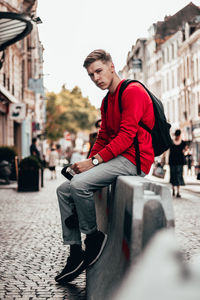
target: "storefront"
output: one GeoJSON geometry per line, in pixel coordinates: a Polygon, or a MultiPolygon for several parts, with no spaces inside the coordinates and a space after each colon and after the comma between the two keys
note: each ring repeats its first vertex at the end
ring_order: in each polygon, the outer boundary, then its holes
{"type": "MultiPolygon", "coordinates": [[[[15,115],[11,116],[10,112],[12,105],[21,105],[20,99],[15,96],[13,91],[15,88],[15,86],[7,83],[10,82],[10,75],[7,67],[3,72],[3,79],[0,83],[0,145],[15,146],[18,154],[22,154],[23,142],[23,137],[22,124],[25,117],[19,118],[15,115]],[[7,84],[9,87],[8,89],[7,84]]],[[[11,45],[22,39],[30,33],[33,27],[31,18],[24,14],[19,14],[11,12],[0,12],[0,70],[5,63],[6,59],[6,53],[5,49],[11,45]]]]}

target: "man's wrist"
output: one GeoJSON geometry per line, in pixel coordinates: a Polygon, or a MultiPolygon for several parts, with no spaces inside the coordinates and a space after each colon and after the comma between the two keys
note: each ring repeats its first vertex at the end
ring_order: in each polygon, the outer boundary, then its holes
{"type": "Polygon", "coordinates": [[[94,155],[94,157],[98,159],[99,163],[102,163],[103,161],[102,157],[98,154],[94,155]]]}
{"type": "Polygon", "coordinates": [[[99,154],[94,155],[91,159],[92,165],[95,166],[96,166],[103,162],[103,160],[99,154]]]}

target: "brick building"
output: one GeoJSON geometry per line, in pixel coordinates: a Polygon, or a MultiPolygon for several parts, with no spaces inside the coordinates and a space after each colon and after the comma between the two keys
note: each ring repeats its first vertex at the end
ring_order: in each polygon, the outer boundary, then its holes
{"type": "MultiPolygon", "coordinates": [[[[14,0],[10,1],[2,0],[0,3],[0,12],[10,12],[16,14],[22,14],[30,19],[32,30],[27,36],[8,46],[5,50],[0,52],[1,59],[3,57],[5,58],[1,60],[2,66],[0,70],[0,146],[3,145],[15,146],[20,157],[28,156],[30,154],[29,149],[32,137],[42,134],[45,120],[45,105],[43,87],[43,47],[39,39],[37,24],[34,20],[36,20],[37,0],[14,0]],[[12,110],[18,107],[22,107],[24,112],[22,115],[18,116],[15,114],[11,115],[12,110]]],[[[0,18],[0,36],[7,29],[1,24],[6,21],[0,18]]],[[[16,28],[21,25],[16,24],[16,28]]],[[[13,32],[15,29],[13,26],[13,32]]]]}
{"type": "Polygon", "coordinates": [[[181,128],[183,133],[183,137],[192,147],[196,163],[200,161],[200,7],[196,7],[192,2],[172,16],[167,16],[164,21],[160,21],[150,27],[148,31],[148,38],[144,39],[138,39],[135,45],[132,46],[132,50],[127,54],[127,62],[120,74],[125,78],[129,78],[141,80],[162,100],[168,120],[172,125],[172,135],[176,128],[181,128]]]}

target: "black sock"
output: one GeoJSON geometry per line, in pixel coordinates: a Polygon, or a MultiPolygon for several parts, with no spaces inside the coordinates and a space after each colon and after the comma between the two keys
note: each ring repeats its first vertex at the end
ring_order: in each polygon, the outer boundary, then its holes
{"type": "Polygon", "coordinates": [[[95,231],[89,234],[87,234],[88,239],[89,238],[92,238],[96,236],[98,232],[98,230],[95,230],[95,231]]]}
{"type": "Polygon", "coordinates": [[[70,254],[74,255],[75,253],[75,255],[80,253],[81,251],[82,253],[82,246],[78,244],[72,244],[74,245],[70,245],[70,254]]]}

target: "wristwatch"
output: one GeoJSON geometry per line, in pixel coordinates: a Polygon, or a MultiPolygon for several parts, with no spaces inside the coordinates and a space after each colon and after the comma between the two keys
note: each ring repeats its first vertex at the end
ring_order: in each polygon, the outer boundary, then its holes
{"type": "Polygon", "coordinates": [[[92,159],[92,162],[94,166],[96,166],[100,163],[99,162],[97,158],[93,156],[91,159],[92,159]]]}

